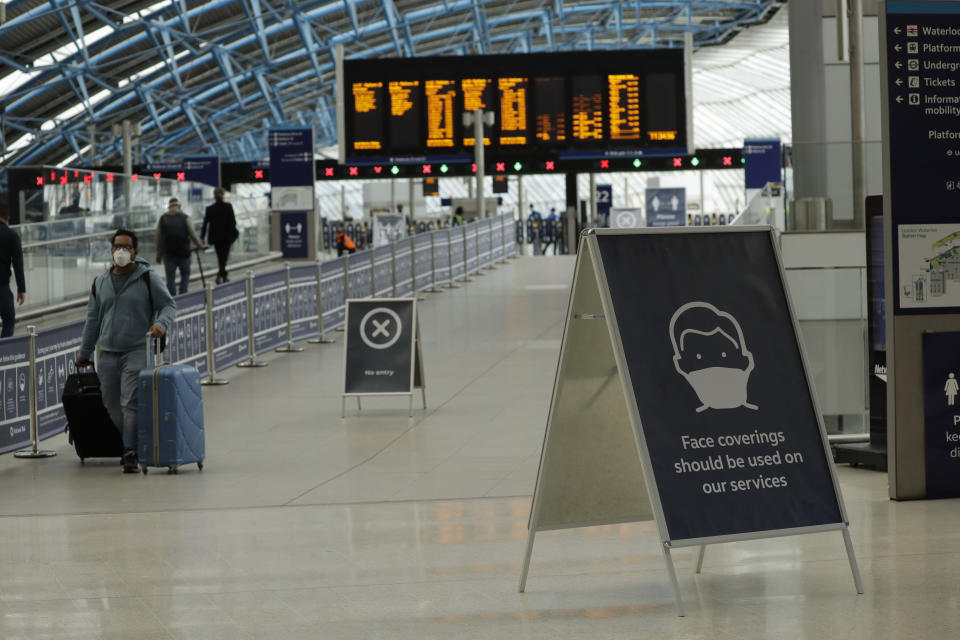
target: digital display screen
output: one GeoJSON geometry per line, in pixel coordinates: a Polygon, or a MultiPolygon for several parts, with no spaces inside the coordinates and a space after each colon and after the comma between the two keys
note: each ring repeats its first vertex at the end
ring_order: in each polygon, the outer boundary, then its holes
{"type": "Polygon", "coordinates": [[[504,55],[345,60],[344,64],[346,141],[349,158],[359,161],[366,159],[447,157],[469,154],[474,142],[474,128],[463,126],[463,113],[480,109],[494,114],[494,125],[484,125],[484,144],[492,150],[533,156],[547,152],[559,157],[617,157],[622,154],[672,155],[683,152],[688,148],[687,113],[683,50],[638,50],[547,53],[504,55]]]}
{"type": "Polygon", "coordinates": [[[550,143],[564,142],[567,138],[567,127],[565,97],[566,93],[566,85],[564,77],[547,77],[545,78],[536,78],[534,82],[534,117],[536,129],[536,137],[538,141],[550,143]]]}
{"type": "Polygon", "coordinates": [[[427,125],[426,148],[451,148],[455,146],[455,102],[458,94],[454,80],[443,80],[429,79],[424,81],[427,117],[427,125]]]}
{"type": "Polygon", "coordinates": [[[388,88],[390,99],[390,110],[388,120],[388,129],[391,149],[399,150],[415,151],[422,147],[421,107],[423,102],[421,84],[418,80],[410,81],[395,81],[389,82],[388,88]]]}
{"type": "Polygon", "coordinates": [[[352,87],[352,94],[353,102],[352,118],[354,130],[361,134],[353,140],[352,149],[356,151],[383,149],[383,82],[357,82],[352,87]]]}

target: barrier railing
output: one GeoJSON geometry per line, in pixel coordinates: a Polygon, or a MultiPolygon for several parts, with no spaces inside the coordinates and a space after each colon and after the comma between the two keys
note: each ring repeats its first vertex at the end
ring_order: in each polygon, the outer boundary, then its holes
{"type": "MultiPolygon", "coordinates": [[[[232,281],[174,297],[178,308],[176,320],[168,332],[167,361],[197,366],[204,384],[227,384],[217,376],[233,366],[263,366],[255,357],[272,350],[291,351],[295,341],[326,342],[326,333],[344,326],[346,298],[410,296],[454,282],[516,254],[512,216],[506,215],[399,239],[392,244],[321,262],[296,264],[232,281]]],[[[61,401],[66,377],[75,372],[84,322],[76,321],[0,341],[0,454],[24,449],[22,458],[54,453],[37,450],[38,442],[64,432],[67,424],[61,401]]]]}

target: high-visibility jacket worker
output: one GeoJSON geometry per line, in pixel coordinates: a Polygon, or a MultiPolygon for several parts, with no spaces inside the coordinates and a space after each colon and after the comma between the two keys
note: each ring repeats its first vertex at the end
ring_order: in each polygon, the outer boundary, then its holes
{"type": "Polygon", "coordinates": [[[352,239],[347,234],[341,230],[336,234],[335,238],[337,249],[338,257],[343,255],[344,251],[348,252],[350,255],[356,251],[356,245],[352,239]]]}

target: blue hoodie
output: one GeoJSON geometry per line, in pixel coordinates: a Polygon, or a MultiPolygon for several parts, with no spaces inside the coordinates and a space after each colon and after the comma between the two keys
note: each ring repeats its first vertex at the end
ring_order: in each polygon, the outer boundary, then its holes
{"type": "Polygon", "coordinates": [[[103,351],[122,352],[146,349],[146,335],[150,327],[156,324],[168,331],[176,316],[176,303],[170,295],[165,284],[144,259],[137,257],[135,261],[137,267],[128,278],[118,294],[114,290],[110,274],[112,267],[95,279],[88,305],[88,310],[79,356],[89,360],[98,341],[103,351]],[[151,311],[147,283],[151,287],[153,302],[151,311]]]}

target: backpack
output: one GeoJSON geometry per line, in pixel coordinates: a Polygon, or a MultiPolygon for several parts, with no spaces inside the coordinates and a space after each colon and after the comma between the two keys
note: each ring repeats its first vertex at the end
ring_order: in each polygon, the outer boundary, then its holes
{"type": "Polygon", "coordinates": [[[186,214],[168,215],[164,214],[161,218],[161,223],[163,234],[164,253],[175,257],[184,258],[189,258],[191,255],[191,247],[189,235],[186,223],[186,214]]]}

